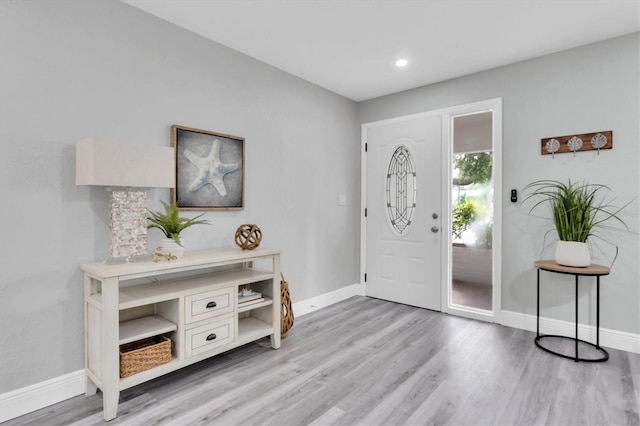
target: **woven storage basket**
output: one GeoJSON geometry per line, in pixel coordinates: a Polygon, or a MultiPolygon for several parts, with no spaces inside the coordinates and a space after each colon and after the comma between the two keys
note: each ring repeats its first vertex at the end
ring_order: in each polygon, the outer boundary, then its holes
{"type": "Polygon", "coordinates": [[[289,292],[289,288],[287,283],[284,277],[281,272],[281,279],[282,277],[281,286],[281,338],[285,338],[288,332],[293,325],[294,321],[294,315],[292,309],[292,304],[289,292]]]}
{"type": "Polygon", "coordinates": [[[120,377],[124,378],[171,361],[171,340],[164,336],[156,336],[129,343],[120,346],[120,377]]]}

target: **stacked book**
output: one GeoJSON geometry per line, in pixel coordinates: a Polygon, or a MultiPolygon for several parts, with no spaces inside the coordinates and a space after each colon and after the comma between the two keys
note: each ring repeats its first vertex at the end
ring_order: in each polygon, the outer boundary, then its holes
{"type": "Polygon", "coordinates": [[[244,291],[238,294],[238,306],[247,306],[263,302],[265,299],[260,292],[252,291],[244,291]]]}

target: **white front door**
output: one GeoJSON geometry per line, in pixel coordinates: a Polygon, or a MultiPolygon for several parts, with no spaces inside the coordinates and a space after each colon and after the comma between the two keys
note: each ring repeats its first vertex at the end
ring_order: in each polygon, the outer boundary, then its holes
{"type": "Polygon", "coordinates": [[[365,125],[363,130],[367,146],[366,159],[366,272],[366,291],[368,296],[435,310],[441,310],[441,275],[442,243],[441,239],[442,193],[441,147],[442,141],[442,116],[430,114],[403,118],[365,125]]]}

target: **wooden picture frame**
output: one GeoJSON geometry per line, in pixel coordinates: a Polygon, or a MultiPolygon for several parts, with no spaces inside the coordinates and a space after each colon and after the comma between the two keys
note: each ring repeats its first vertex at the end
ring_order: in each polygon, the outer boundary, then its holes
{"type": "Polygon", "coordinates": [[[173,125],[171,129],[171,144],[175,151],[176,161],[176,181],[175,188],[171,190],[171,200],[182,210],[244,210],[244,157],[245,138],[177,125],[173,125]]]}

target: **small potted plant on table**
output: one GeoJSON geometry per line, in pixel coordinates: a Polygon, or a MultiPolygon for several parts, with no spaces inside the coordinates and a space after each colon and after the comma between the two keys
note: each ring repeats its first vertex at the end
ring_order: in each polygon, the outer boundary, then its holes
{"type": "Polygon", "coordinates": [[[606,194],[611,190],[605,185],[579,182],[575,183],[569,180],[568,184],[554,180],[539,180],[529,184],[523,189],[528,193],[523,201],[533,198],[538,199],[537,203],[530,209],[530,213],[540,205],[547,204],[551,207],[553,220],[559,239],[556,249],[555,259],[558,264],[575,267],[585,267],[591,265],[591,254],[587,240],[602,223],[611,219],[619,222],[627,229],[626,223],[619,218],[618,213],[629,204],[619,208],[613,206],[606,201],[606,194]]]}
{"type": "Polygon", "coordinates": [[[147,229],[156,228],[162,231],[166,238],[162,239],[160,249],[161,252],[175,258],[181,257],[185,253],[184,238],[179,235],[183,230],[191,226],[199,224],[210,224],[208,220],[200,219],[204,213],[190,219],[179,216],[179,209],[177,205],[172,205],[162,202],[165,212],[153,212],[149,210],[149,215],[147,218],[150,222],[147,229]]]}

